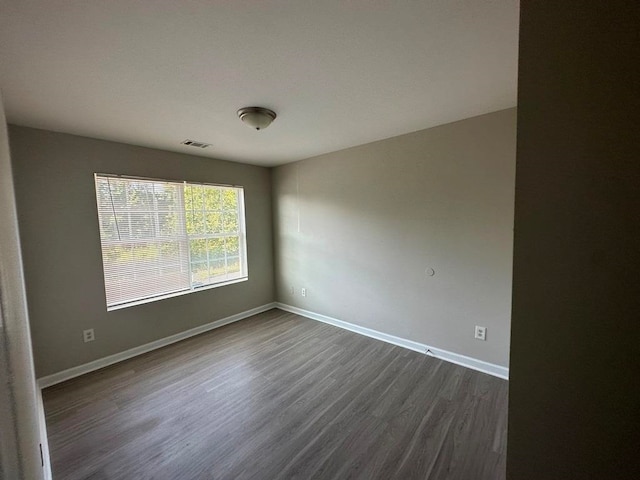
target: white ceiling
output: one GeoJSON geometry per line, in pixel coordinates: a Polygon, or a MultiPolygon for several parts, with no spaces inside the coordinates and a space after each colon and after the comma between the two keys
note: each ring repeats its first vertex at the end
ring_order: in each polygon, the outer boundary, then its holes
{"type": "Polygon", "coordinates": [[[0,79],[7,117],[10,123],[259,165],[276,165],[514,106],[516,101],[518,21],[519,5],[517,0],[252,0],[0,0],[0,79]],[[274,109],[279,117],[265,131],[254,132],[237,119],[236,109],[256,105],[274,109]],[[214,144],[205,150],[179,145],[186,138],[214,144]]]}

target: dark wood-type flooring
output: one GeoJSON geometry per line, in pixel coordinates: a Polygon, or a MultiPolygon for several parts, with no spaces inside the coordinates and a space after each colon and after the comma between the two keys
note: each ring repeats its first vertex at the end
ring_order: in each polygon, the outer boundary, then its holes
{"type": "Polygon", "coordinates": [[[66,382],[43,391],[54,480],[91,479],[217,479],[424,479],[499,480],[505,477],[507,390],[506,381],[283,311],[273,310],[66,382]]]}

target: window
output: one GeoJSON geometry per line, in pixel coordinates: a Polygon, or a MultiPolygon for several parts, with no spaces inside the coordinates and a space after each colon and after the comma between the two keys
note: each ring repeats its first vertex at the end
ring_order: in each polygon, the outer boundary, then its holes
{"type": "Polygon", "coordinates": [[[247,264],[243,189],[239,187],[189,183],[96,174],[95,181],[107,308],[108,310],[213,286],[218,286],[248,279],[247,264]]]}

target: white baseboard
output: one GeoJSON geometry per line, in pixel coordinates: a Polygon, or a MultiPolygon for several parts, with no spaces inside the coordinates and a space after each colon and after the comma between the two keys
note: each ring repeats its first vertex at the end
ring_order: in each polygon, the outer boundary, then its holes
{"type": "Polygon", "coordinates": [[[286,311],[329,324],[357,333],[376,339],[435,357],[443,360],[504,379],[508,379],[509,369],[505,367],[441,349],[374,330],[303,309],[278,302],[274,305],[280,309],[286,311]]]}
{"type": "Polygon", "coordinates": [[[267,304],[172,335],[134,348],[47,376],[39,378],[37,382],[40,389],[45,388],[85,374],[191,337],[272,309],[276,308],[329,324],[376,339],[422,353],[428,354],[437,358],[501,378],[508,379],[509,368],[493,364],[410,340],[398,337],[289,305],[275,302],[267,304]]]}
{"type": "Polygon", "coordinates": [[[75,367],[50,375],[40,378],[36,381],[40,389],[45,388],[102,368],[177,342],[246,318],[269,310],[277,307],[275,303],[269,303],[243,312],[199,326],[131,349],[115,354],[75,367]]]}

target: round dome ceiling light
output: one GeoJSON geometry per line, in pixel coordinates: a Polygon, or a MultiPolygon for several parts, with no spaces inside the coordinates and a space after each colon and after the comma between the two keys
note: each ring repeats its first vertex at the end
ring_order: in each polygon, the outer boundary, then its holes
{"type": "Polygon", "coordinates": [[[276,117],[276,113],[271,110],[261,107],[246,107],[239,109],[237,113],[239,117],[245,124],[258,131],[267,128],[273,121],[276,117]]]}

